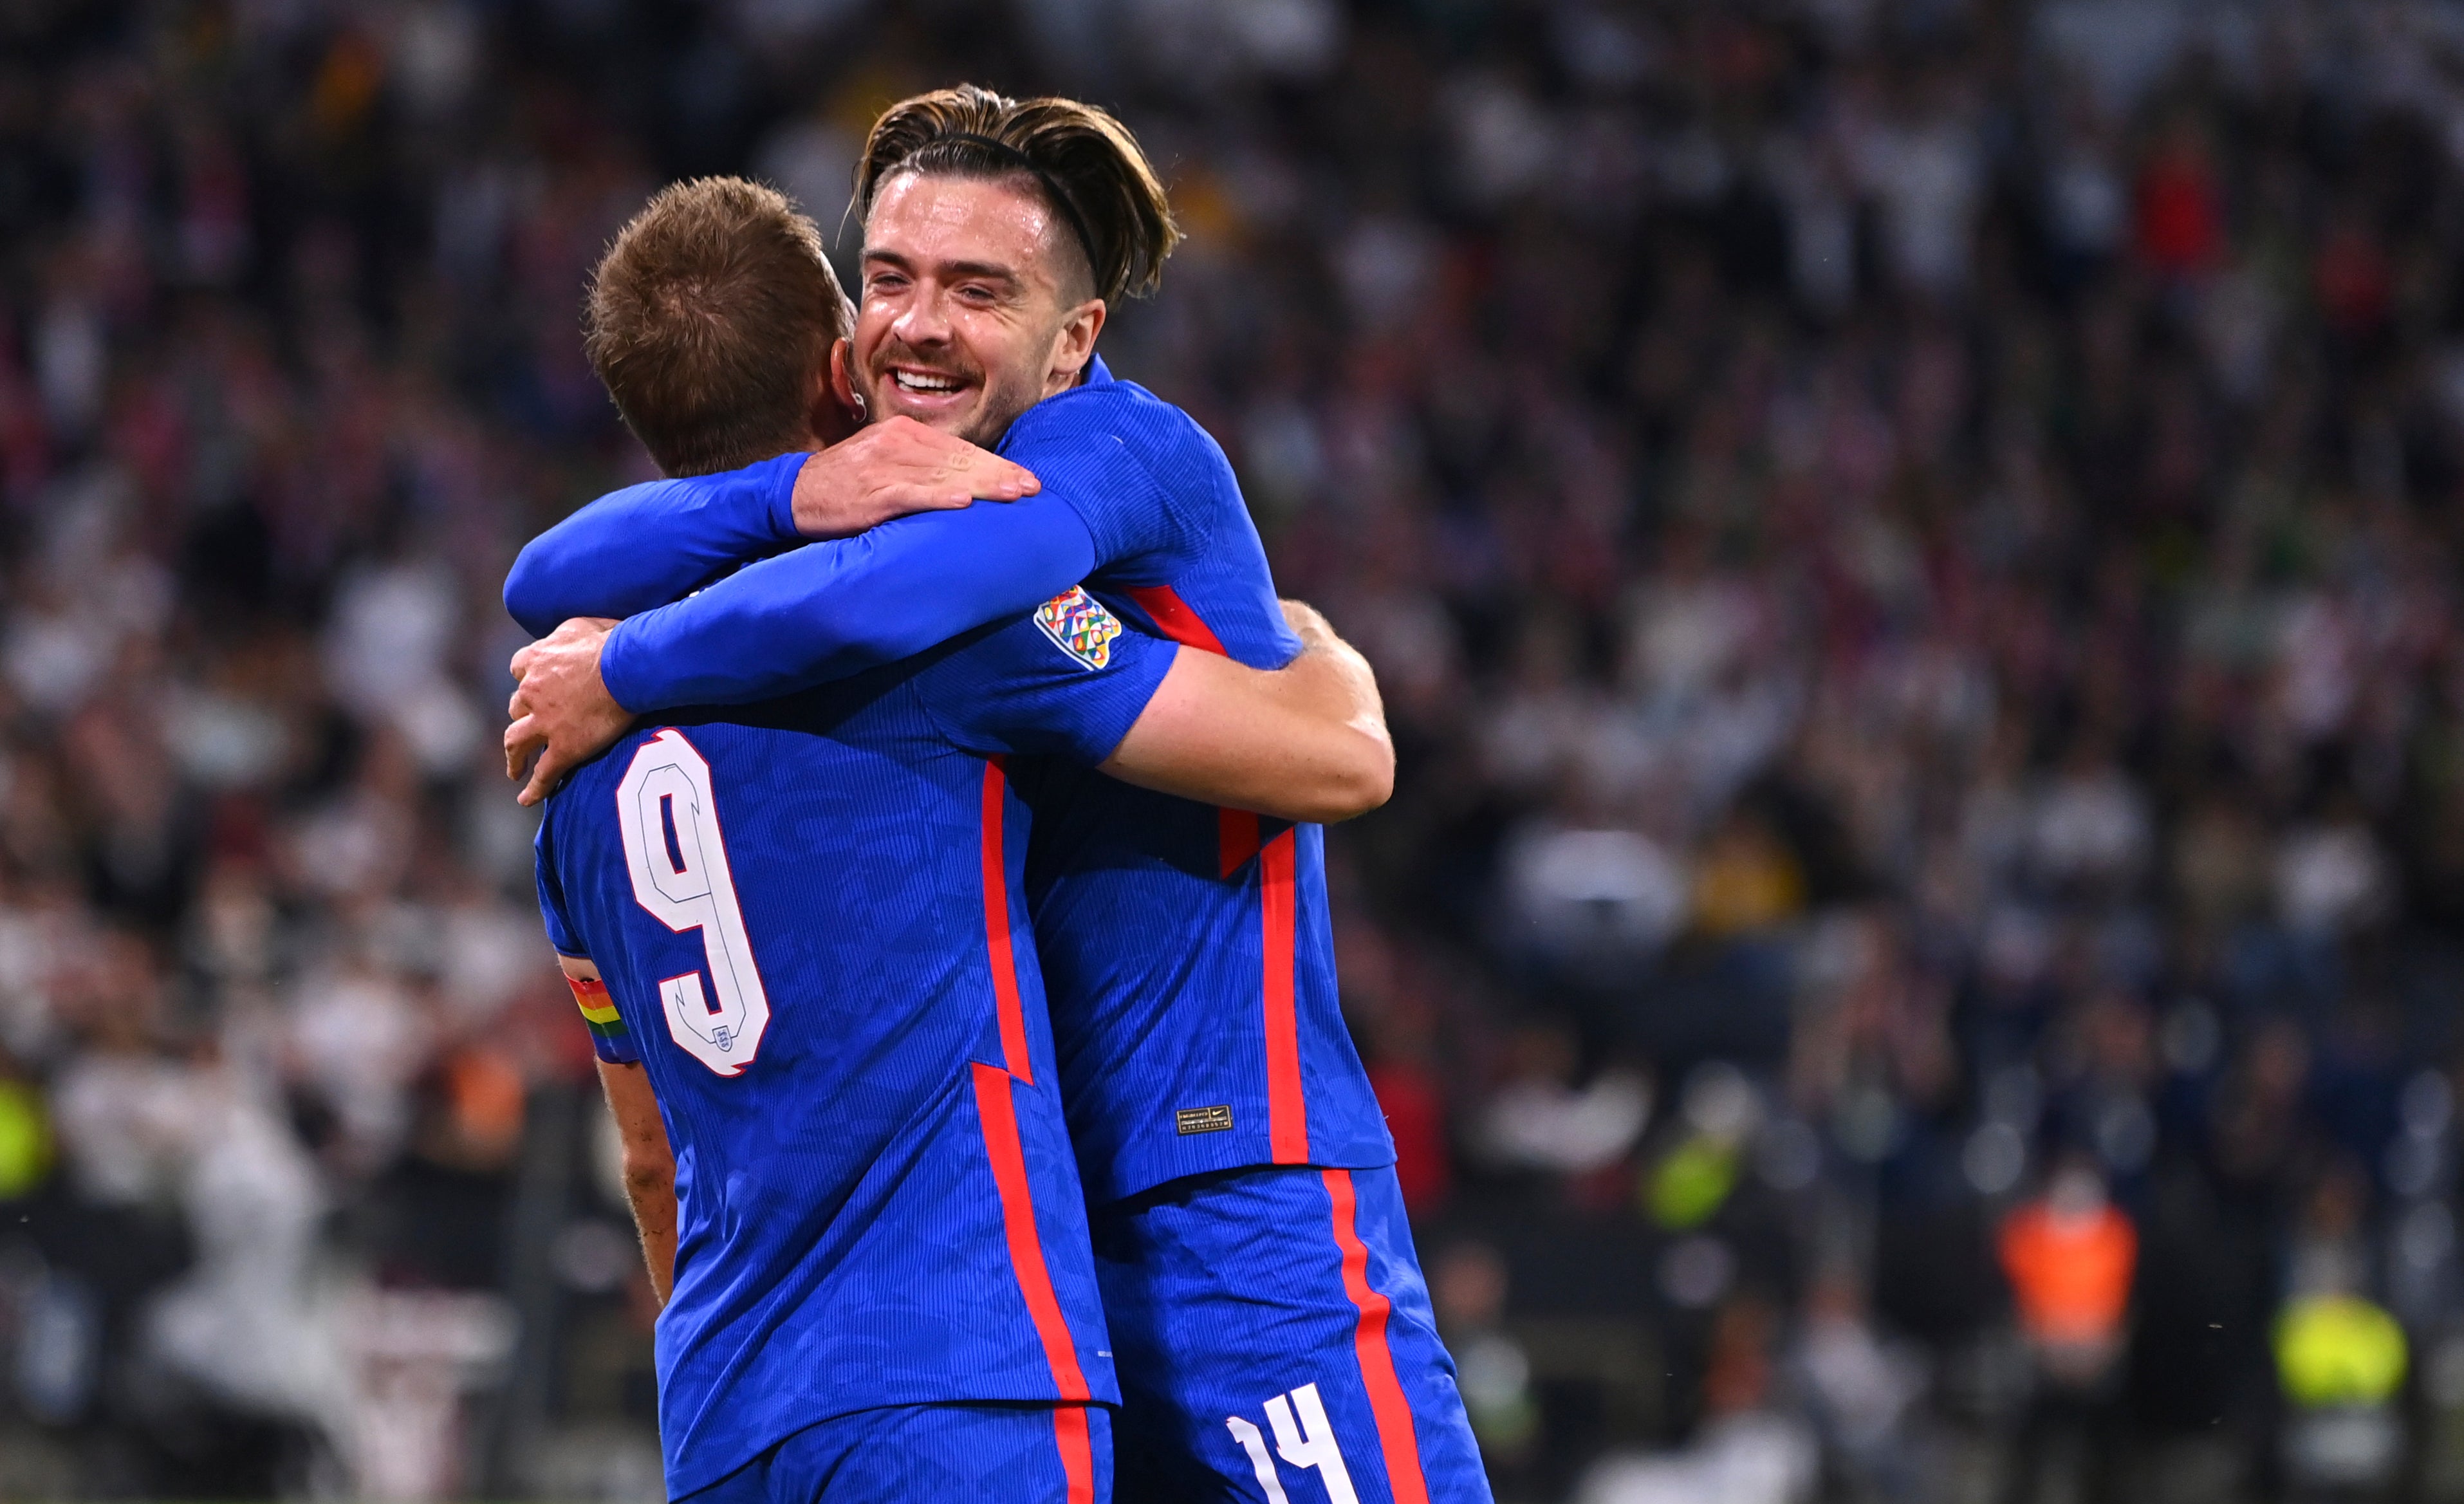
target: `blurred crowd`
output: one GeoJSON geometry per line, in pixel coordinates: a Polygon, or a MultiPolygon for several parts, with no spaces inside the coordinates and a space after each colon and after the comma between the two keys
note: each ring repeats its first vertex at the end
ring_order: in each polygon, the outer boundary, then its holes
{"type": "Polygon", "coordinates": [[[2464,916],[2464,11],[2447,4],[2020,0],[11,0],[0,6],[0,1496],[656,1497],[647,1294],[611,1176],[587,1056],[531,909],[528,833],[495,751],[514,629],[496,593],[515,548],[574,504],[649,473],[580,356],[582,280],[611,230],[671,176],[747,170],[790,189],[835,233],[863,127],[892,98],[961,78],[1112,104],[1158,158],[1191,235],[1157,299],[1115,316],[1111,365],[1192,409],[1232,453],[1287,592],[1316,601],[1377,665],[1402,759],[1395,803],[1330,838],[1347,1011],[1395,1128],[1431,1283],[1504,1504],[2464,1497],[2464,1277],[2454,1215],[2464,916]]]}

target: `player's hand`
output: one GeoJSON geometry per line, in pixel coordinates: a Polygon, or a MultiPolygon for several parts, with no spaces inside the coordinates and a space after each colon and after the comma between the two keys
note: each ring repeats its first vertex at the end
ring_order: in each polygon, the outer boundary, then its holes
{"type": "Polygon", "coordinates": [[[607,747],[629,728],[634,718],[613,699],[604,682],[599,665],[606,638],[617,623],[609,618],[573,618],[561,624],[548,636],[522,648],[513,657],[509,668],[519,681],[508,706],[511,722],[504,736],[507,777],[526,784],[517,798],[524,807],[536,805],[574,767],[607,747]]]}
{"type": "Polygon", "coordinates": [[[1040,492],[1040,481],[1031,472],[988,451],[902,415],[867,427],[848,439],[814,453],[800,470],[792,497],[797,531],[810,539],[851,537],[891,519],[922,511],[962,509],[977,499],[1012,501],[1040,492]]]}

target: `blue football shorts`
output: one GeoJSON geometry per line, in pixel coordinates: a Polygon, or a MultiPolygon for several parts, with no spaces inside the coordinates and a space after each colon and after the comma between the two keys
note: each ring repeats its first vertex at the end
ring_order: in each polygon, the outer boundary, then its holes
{"type": "Polygon", "coordinates": [[[1091,1213],[1098,1273],[1123,1401],[1117,1426],[1118,1504],[1183,1504],[1225,1499],[1286,1504],[1489,1504],[1490,1493],[1456,1382],[1455,1367],[1438,1335],[1394,1171],[1272,1166],[1183,1178],[1091,1213]]]}
{"type": "Polygon", "coordinates": [[[834,1418],[798,1430],[757,1460],[685,1498],[693,1504],[876,1504],[913,1500],[928,1504],[1103,1504],[1112,1496],[1112,1432],[1110,1407],[1021,1403],[956,1403],[875,1408],[834,1418]]]}

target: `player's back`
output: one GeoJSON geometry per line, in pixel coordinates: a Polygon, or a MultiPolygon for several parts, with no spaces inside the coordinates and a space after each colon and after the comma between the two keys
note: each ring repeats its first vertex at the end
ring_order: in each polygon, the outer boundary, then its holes
{"type": "MultiPolygon", "coordinates": [[[[650,1078],[676,1159],[679,1234],[673,1295],[658,1325],[663,1429],[674,1494],[700,1487],[803,1425],[858,1408],[957,1400],[1111,1400],[1114,1392],[1085,1247],[1084,1213],[1060,1111],[1036,957],[1019,898],[1025,819],[996,756],[961,749],[930,693],[936,670],[913,661],[784,701],[669,717],[577,772],[550,803],[540,836],[542,899],[559,947],[595,962],[614,1002],[594,1023],[607,1058],[638,1057],[650,1078]]],[[[981,631],[924,657],[950,660],[981,631]]]]}
{"type": "MultiPolygon", "coordinates": [[[[1018,775],[1038,820],[1028,878],[1074,1139],[1088,1193],[1100,1203],[1186,1175],[1270,1162],[1369,1168],[1393,1162],[1392,1141],[1341,1018],[1325,889],[1323,829],[1202,806],[1040,759],[1018,775]]],[[[1282,667],[1301,647],[1282,617],[1263,546],[1222,451],[1189,415],[1098,366],[1090,382],[1030,409],[1001,447],[1040,474],[1083,473],[1086,453],[1110,456],[1074,494],[1099,502],[1088,519],[1105,563],[1086,588],[1147,630],[1261,668],[1282,667]]]]}

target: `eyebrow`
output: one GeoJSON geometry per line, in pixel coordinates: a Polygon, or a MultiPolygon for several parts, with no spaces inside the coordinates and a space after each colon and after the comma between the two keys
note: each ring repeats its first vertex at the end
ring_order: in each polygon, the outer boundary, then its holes
{"type": "MultiPolygon", "coordinates": [[[[995,280],[1014,285],[1022,280],[1014,270],[997,263],[972,261],[937,262],[935,268],[945,276],[954,278],[972,277],[995,280]]],[[[913,270],[913,261],[909,256],[885,249],[868,247],[863,254],[865,263],[882,262],[904,270],[913,270]]]]}

